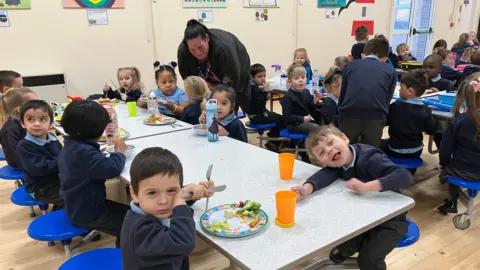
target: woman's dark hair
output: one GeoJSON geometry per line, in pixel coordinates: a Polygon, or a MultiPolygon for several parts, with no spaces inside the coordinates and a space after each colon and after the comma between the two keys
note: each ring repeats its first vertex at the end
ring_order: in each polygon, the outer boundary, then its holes
{"type": "Polygon", "coordinates": [[[155,63],[154,61],[155,75],[155,80],[158,80],[160,73],[164,72],[168,72],[172,73],[176,80],[177,77],[176,76],[175,69],[177,65],[177,63],[173,61],[166,65],[160,65],[160,63],[161,62],[157,61],[155,63]]]}
{"type": "Polygon", "coordinates": [[[131,183],[134,193],[138,194],[140,182],[156,175],[165,175],[170,177],[175,176],[179,176],[180,187],[183,186],[183,170],[182,165],[177,156],[168,150],[160,147],[151,147],[143,150],[137,155],[132,162],[130,170],[131,183]]]}
{"type": "Polygon", "coordinates": [[[194,19],[192,19],[187,22],[187,26],[184,33],[184,40],[185,42],[189,40],[197,38],[206,39],[206,35],[210,33],[209,32],[208,28],[198,21],[194,19]]]}
{"type": "Polygon", "coordinates": [[[232,88],[233,84],[233,83],[229,78],[225,77],[222,81],[222,84],[216,85],[212,91],[210,96],[210,100],[216,92],[226,92],[227,96],[227,98],[232,102],[230,103],[235,104],[236,94],[234,89],[232,88]]]}
{"type": "Polygon", "coordinates": [[[50,123],[50,125],[53,121],[54,114],[52,108],[48,103],[43,100],[30,100],[23,105],[20,110],[20,120],[23,125],[24,121],[24,117],[26,112],[31,109],[36,110],[40,110],[48,114],[50,123]]]}
{"type": "Polygon", "coordinates": [[[62,116],[61,125],[67,134],[73,138],[83,140],[91,140],[100,138],[110,120],[109,114],[105,108],[97,102],[90,100],[83,100],[81,101],[74,101],[67,106],[62,116]]]}

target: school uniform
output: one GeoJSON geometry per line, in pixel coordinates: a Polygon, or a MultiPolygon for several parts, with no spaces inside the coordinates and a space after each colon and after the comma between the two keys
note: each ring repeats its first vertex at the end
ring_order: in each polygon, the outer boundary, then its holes
{"type": "Polygon", "coordinates": [[[351,49],[351,54],[353,58],[353,60],[358,60],[362,59],[362,54],[364,50],[366,43],[362,42],[357,42],[359,43],[354,44],[351,49]]]}
{"type": "Polygon", "coordinates": [[[121,96],[121,94],[126,94],[127,98],[126,98],[125,102],[135,102],[139,100],[142,95],[142,93],[141,89],[131,90],[133,91],[127,91],[123,88],[120,88],[114,91],[110,87],[109,90],[105,92],[105,97],[110,99],[114,99],[123,100],[121,96]]]}
{"type": "Polygon", "coordinates": [[[469,65],[463,69],[462,79],[464,79],[471,75],[472,74],[478,72],[480,72],[480,66],[471,64],[473,65],[469,65]]]}
{"type": "Polygon", "coordinates": [[[323,122],[323,124],[327,125],[331,124],[337,127],[338,127],[339,123],[339,119],[340,117],[338,109],[338,100],[334,95],[330,94],[328,94],[326,99],[324,101],[321,109],[321,113],[323,122]]]}
{"type": "MultiPolygon", "coordinates": [[[[179,88],[175,89],[172,93],[168,95],[165,94],[158,88],[152,91],[157,99],[161,99],[166,101],[170,101],[174,104],[178,105],[183,102],[187,102],[189,101],[188,97],[184,91],[185,90],[183,90],[179,88]]],[[[175,113],[173,112],[165,106],[159,102],[158,106],[159,112],[162,114],[174,117],[176,117],[175,113]]]]}
{"type": "Polygon", "coordinates": [[[27,134],[26,130],[23,128],[19,119],[14,117],[9,117],[3,126],[0,130],[0,142],[8,165],[17,170],[20,170],[17,160],[16,153],[16,149],[18,142],[22,140],[27,134]]]}
{"type": "Polygon", "coordinates": [[[280,132],[285,126],[282,120],[282,116],[276,113],[268,111],[266,108],[266,104],[268,99],[268,93],[264,91],[254,82],[252,80],[250,83],[251,89],[251,93],[252,97],[250,103],[249,110],[247,114],[249,119],[251,123],[256,124],[268,124],[275,123],[276,127],[272,128],[267,135],[270,137],[279,137],[280,132]]]}
{"type": "Polygon", "coordinates": [[[108,157],[103,154],[100,150],[100,146],[97,142],[89,141],[77,140],[68,136],[64,136],[64,147],[60,152],[58,158],[59,176],[61,184],[60,194],[65,203],[65,212],[69,221],[74,225],[80,227],[97,230],[117,237],[116,246],[119,247],[120,243],[120,235],[122,223],[129,206],[112,201],[106,199],[106,190],[105,183],[107,179],[111,179],[119,176],[123,170],[126,158],[123,153],[113,153],[108,157]]]}
{"type": "Polygon", "coordinates": [[[397,58],[398,62],[414,61],[417,61],[417,58],[413,57],[410,53],[409,56],[405,58],[404,59],[401,55],[397,55],[397,58]]]}
{"type": "Polygon", "coordinates": [[[398,57],[398,56],[391,51],[391,47],[390,46],[390,50],[386,64],[391,65],[394,69],[399,68],[400,68],[398,57]]]}
{"type": "Polygon", "coordinates": [[[453,84],[451,81],[444,78],[439,74],[435,78],[431,78],[429,81],[429,88],[437,88],[439,91],[452,90],[454,89],[453,84]]]}
{"type": "Polygon", "coordinates": [[[199,124],[199,118],[201,115],[202,111],[201,106],[202,100],[198,100],[200,101],[194,101],[188,105],[184,108],[182,116],[180,120],[184,122],[188,123],[192,125],[196,125],[199,124]]]}
{"type": "Polygon", "coordinates": [[[308,79],[309,81],[312,80],[313,74],[313,69],[312,69],[310,64],[306,62],[305,61],[304,65],[303,65],[307,73],[308,79]]]}
{"type": "Polygon", "coordinates": [[[462,72],[458,71],[459,70],[454,69],[448,65],[444,64],[442,66],[442,70],[440,74],[442,78],[452,81],[456,81],[462,78],[462,72]]]}
{"type": "Polygon", "coordinates": [[[304,122],[304,117],[309,115],[313,115],[316,107],[314,103],[313,97],[308,89],[305,89],[300,92],[290,88],[287,93],[282,99],[281,102],[283,119],[287,127],[290,132],[308,134],[318,125],[312,122],[304,122]]]}
{"type": "Polygon", "coordinates": [[[131,208],[127,213],[124,222],[121,235],[122,257],[123,269],[128,270],[149,270],[189,270],[189,261],[188,257],[195,247],[195,238],[196,232],[195,223],[193,217],[193,211],[187,206],[176,206],[173,210],[171,218],[159,220],[146,214],[143,210],[132,201],[131,208]]]}
{"type": "Polygon", "coordinates": [[[247,136],[246,129],[242,122],[238,119],[235,113],[232,113],[224,119],[223,120],[219,120],[218,123],[229,133],[228,137],[247,143],[248,141],[247,136]]]}
{"type": "Polygon", "coordinates": [[[16,150],[16,154],[19,166],[24,173],[24,185],[27,192],[37,200],[54,205],[55,209],[59,209],[63,208],[64,203],[59,193],[60,185],[60,180],[58,174],[58,169],[57,158],[62,148],[62,146],[54,135],[49,132],[46,140],[35,137],[28,132],[24,139],[19,142],[16,150]]]}
{"type": "Polygon", "coordinates": [[[360,61],[353,61],[346,65],[344,71],[342,78],[342,85],[338,105],[338,109],[340,114],[339,127],[346,135],[352,143],[362,142],[376,147],[380,147],[382,133],[387,118],[389,106],[395,90],[397,77],[395,69],[382,62],[375,55],[370,55],[360,61]]]}
{"type": "MultiPolygon", "coordinates": [[[[327,167],[322,169],[307,179],[306,183],[312,184],[314,188],[314,192],[323,189],[335,181],[339,178],[343,179],[347,181],[352,178],[356,178],[365,183],[371,181],[376,180],[380,181],[384,191],[391,191],[400,192],[400,190],[407,187],[412,182],[412,177],[408,171],[392,163],[382,151],[371,146],[362,144],[354,144],[349,146],[354,157],[351,165],[334,168],[327,167]]],[[[408,223],[406,220],[406,212],[399,215],[340,245],[336,248],[343,257],[347,258],[359,252],[357,261],[360,269],[386,269],[385,258],[395,247],[408,230],[408,223]]]]}

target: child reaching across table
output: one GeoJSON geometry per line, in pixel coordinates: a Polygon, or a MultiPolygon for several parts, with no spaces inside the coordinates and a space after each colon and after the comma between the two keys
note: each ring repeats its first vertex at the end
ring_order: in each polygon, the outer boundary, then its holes
{"type": "Polygon", "coordinates": [[[179,118],[182,116],[184,108],[188,105],[188,98],[184,91],[177,87],[177,77],[174,69],[178,64],[172,61],[169,65],[162,65],[158,66],[155,72],[155,77],[158,88],[153,91],[158,102],[159,113],[177,118],[179,118]]]}
{"type": "MultiPolygon", "coordinates": [[[[459,87],[453,109],[454,118],[443,136],[439,153],[440,163],[443,169],[440,177],[442,182],[446,182],[449,177],[476,182],[480,182],[480,83],[480,73],[474,73],[465,79],[459,87]]],[[[437,208],[442,214],[457,213],[457,202],[459,197],[460,187],[452,184],[448,184],[449,196],[442,206],[437,208]]]]}
{"type": "Polygon", "coordinates": [[[169,151],[158,147],[152,147],[141,151],[133,160],[130,171],[131,178],[130,193],[133,199],[130,204],[132,209],[127,212],[122,229],[121,239],[123,268],[127,270],[132,269],[189,269],[188,255],[194,250],[196,229],[193,217],[193,210],[186,206],[193,204],[195,200],[211,196],[207,189],[215,186],[213,181],[203,182],[199,184],[191,184],[183,187],[183,170],[182,165],[177,156],[169,151]],[[182,195],[190,191],[192,196],[186,199],[182,195]]]}
{"type": "MultiPolygon", "coordinates": [[[[312,159],[316,161],[323,168],[313,175],[301,186],[292,187],[292,191],[297,192],[297,200],[301,201],[314,192],[326,187],[339,178],[346,180],[346,188],[360,193],[371,192],[393,191],[398,192],[409,185],[412,180],[410,173],[404,169],[392,163],[382,151],[372,146],[361,144],[349,145],[349,140],[340,130],[331,126],[321,126],[312,131],[306,141],[307,150],[312,159]]],[[[406,213],[401,214],[338,246],[330,252],[330,259],[335,263],[339,264],[359,251],[357,261],[361,270],[375,270],[386,269],[385,258],[395,247],[408,230],[409,223],[406,219],[406,213]]]]}
{"type": "Polygon", "coordinates": [[[138,101],[142,94],[142,90],[141,75],[139,70],[135,67],[127,67],[123,68],[119,68],[117,71],[117,78],[120,85],[120,89],[114,90],[106,84],[103,89],[105,98],[114,99],[122,100],[126,102],[138,101]]]}
{"type": "Polygon", "coordinates": [[[184,80],[185,90],[189,100],[189,104],[184,108],[182,116],[180,120],[194,125],[199,124],[199,118],[203,110],[205,110],[206,99],[210,96],[210,90],[207,84],[203,78],[196,76],[189,76],[184,80]]]}
{"type": "Polygon", "coordinates": [[[325,76],[324,86],[328,94],[326,99],[324,100],[323,105],[321,111],[323,123],[326,125],[332,124],[338,128],[339,120],[338,99],[340,95],[340,91],[342,83],[342,70],[336,67],[332,67],[325,76]]]}

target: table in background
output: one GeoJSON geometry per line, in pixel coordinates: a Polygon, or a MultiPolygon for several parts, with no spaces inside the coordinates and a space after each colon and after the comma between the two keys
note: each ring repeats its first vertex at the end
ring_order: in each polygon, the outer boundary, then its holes
{"type": "Polygon", "coordinates": [[[200,218],[205,210],[205,199],[197,201],[193,206],[198,236],[214,246],[231,261],[232,267],[241,267],[245,269],[276,269],[283,268],[290,269],[315,252],[327,252],[333,247],[364,232],[377,225],[412,208],[414,204],[413,199],[393,192],[362,194],[355,193],[346,189],[343,181],[338,181],[297,205],[295,227],[283,229],[275,225],[276,210],[275,193],[280,190],[285,190],[294,185],[300,185],[310,176],[319,170],[318,167],[296,160],[293,181],[283,181],[279,179],[278,154],[263,149],[255,146],[225,137],[214,143],[208,142],[207,138],[194,135],[193,131],[182,131],[132,140],[128,142],[136,147],[129,156],[120,178],[130,183],[130,167],[134,156],[144,149],[153,146],[166,148],[178,156],[182,164],[184,173],[184,184],[195,183],[205,180],[206,171],[209,164],[213,164],[212,180],[218,185],[227,184],[226,191],[215,194],[210,200],[209,208],[216,206],[240,201],[251,200],[260,202],[269,219],[267,227],[264,231],[252,236],[239,239],[229,239],[210,235],[200,228],[200,218]]]}

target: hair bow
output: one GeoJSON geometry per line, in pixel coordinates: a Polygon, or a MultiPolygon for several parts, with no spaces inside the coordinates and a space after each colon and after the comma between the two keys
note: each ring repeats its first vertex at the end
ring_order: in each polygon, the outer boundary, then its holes
{"type": "Polygon", "coordinates": [[[473,88],[475,93],[476,92],[480,92],[480,77],[478,78],[477,78],[471,81],[470,84],[473,88]]]}

